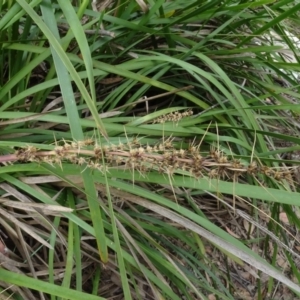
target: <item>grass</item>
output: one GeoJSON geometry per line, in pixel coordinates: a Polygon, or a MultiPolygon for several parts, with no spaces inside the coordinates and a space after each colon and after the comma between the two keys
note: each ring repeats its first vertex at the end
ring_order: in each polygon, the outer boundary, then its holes
{"type": "Polygon", "coordinates": [[[277,1],[224,2],[218,1],[122,1],[43,1],[8,0],[0,2],[0,202],[1,228],[0,259],[1,263],[0,276],[1,299],[278,299],[283,296],[295,299],[300,296],[299,253],[299,149],[299,45],[297,41],[300,3],[291,0],[277,1]]]}

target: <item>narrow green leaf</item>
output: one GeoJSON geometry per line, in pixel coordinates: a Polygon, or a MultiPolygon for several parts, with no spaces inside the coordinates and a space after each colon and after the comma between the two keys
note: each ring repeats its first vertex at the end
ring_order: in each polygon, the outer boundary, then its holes
{"type": "Polygon", "coordinates": [[[26,287],[35,290],[50,294],[67,299],[78,300],[86,299],[87,300],[104,300],[106,299],[98,296],[91,295],[67,288],[56,285],[39,280],[28,277],[24,275],[15,273],[1,268],[0,271],[0,280],[17,286],[26,287]]]}

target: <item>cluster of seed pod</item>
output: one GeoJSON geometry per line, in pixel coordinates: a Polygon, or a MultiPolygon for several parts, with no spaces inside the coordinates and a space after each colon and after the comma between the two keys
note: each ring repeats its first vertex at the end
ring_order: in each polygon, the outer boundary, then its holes
{"type": "Polygon", "coordinates": [[[169,121],[170,122],[178,122],[182,119],[186,117],[194,115],[192,110],[188,110],[183,112],[176,111],[159,117],[153,120],[153,123],[164,123],[169,121]]]}
{"type": "Polygon", "coordinates": [[[293,181],[294,169],[280,168],[271,168],[254,161],[250,163],[245,163],[241,161],[227,156],[219,150],[213,149],[208,153],[200,153],[199,146],[190,145],[189,149],[176,149],[173,145],[172,140],[168,139],[161,143],[153,146],[147,145],[143,145],[137,142],[129,142],[125,144],[120,143],[117,145],[113,144],[100,147],[93,139],[88,139],[84,141],[67,143],[63,141],[62,145],[58,145],[51,151],[39,151],[33,147],[29,147],[20,149],[15,152],[15,160],[30,162],[46,162],[52,164],[60,164],[64,161],[74,164],[80,165],[84,165],[89,168],[97,169],[103,172],[109,168],[115,168],[120,166],[143,173],[155,170],[161,173],[171,175],[177,172],[184,172],[196,178],[207,176],[210,178],[215,178],[228,179],[237,181],[240,176],[246,175],[250,175],[255,177],[263,175],[278,181],[286,180],[291,183],[293,181]]]}

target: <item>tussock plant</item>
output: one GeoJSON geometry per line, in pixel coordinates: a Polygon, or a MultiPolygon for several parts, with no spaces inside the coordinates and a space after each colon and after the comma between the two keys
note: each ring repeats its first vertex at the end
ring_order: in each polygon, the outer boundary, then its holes
{"type": "Polygon", "coordinates": [[[124,300],[240,300],[300,299],[300,171],[300,86],[299,82],[300,60],[300,2],[294,0],[230,1],[208,0],[117,0],[0,0],[0,298],[15,300],[107,299],[124,300]]]}

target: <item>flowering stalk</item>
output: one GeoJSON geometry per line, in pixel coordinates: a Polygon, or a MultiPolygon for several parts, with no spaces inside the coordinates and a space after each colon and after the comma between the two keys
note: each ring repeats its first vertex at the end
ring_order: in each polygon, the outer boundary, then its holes
{"type": "Polygon", "coordinates": [[[225,154],[218,150],[213,149],[208,153],[204,155],[199,152],[199,147],[191,145],[188,149],[176,149],[169,139],[155,146],[143,145],[135,143],[131,143],[105,146],[100,147],[92,138],[84,141],[68,143],[64,141],[62,146],[56,146],[52,151],[43,151],[31,146],[19,149],[13,154],[0,156],[0,162],[42,162],[61,165],[62,162],[67,162],[79,165],[85,165],[90,168],[99,170],[102,172],[106,171],[109,167],[116,167],[120,166],[143,173],[152,170],[171,175],[175,172],[184,171],[196,178],[207,176],[211,178],[217,178],[228,179],[236,181],[240,177],[247,174],[253,176],[264,175],[279,181],[286,180],[291,184],[296,171],[295,168],[271,168],[253,161],[247,164],[241,162],[240,160],[228,158],[225,154]]]}

